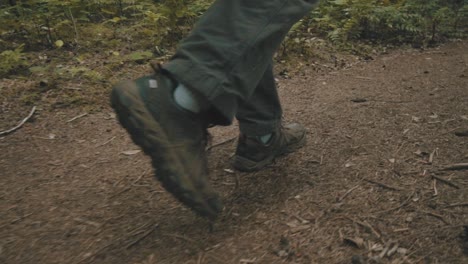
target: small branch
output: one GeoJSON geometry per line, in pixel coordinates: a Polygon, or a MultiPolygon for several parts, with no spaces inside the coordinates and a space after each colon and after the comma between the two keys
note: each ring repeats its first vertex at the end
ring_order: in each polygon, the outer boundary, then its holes
{"type": "Polygon", "coordinates": [[[378,182],[368,179],[363,179],[366,181],[370,183],[376,184],[377,185],[383,188],[396,191],[402,191],[402,189],[395,187],[391,186],[378,182]]]}
{"type": "Polygon", "coordinates": [[[79,43],[78,42],[78,32],[75,20],[71,11],[71,8],[69,8],[69,12],[71,20],[73,24],[75,35],[75,44],[79,43]]]}
{"type": "Polygon", "coordinates": [[[29,213],[27,214],[22,216],[11,221],[11,222],[9,223],[14,224],[32,215],[34,213],[29,213]]]}
{"type": "Polygon", "coordinates": [[[26,122],[32,117],[35,112],[36,108],[36,106],[34,106],[31,110],[27,117],[26,117],[16,126],[10,129],[3,131],[0,132],[0,136],[4,136],[9,134],[17,130],[23,126],[25,122],[26,122]]]}
{"type": "Polygon", "coordinates": [[[166,236],[182,240],[189,243],[190,244],[195,246],[199,248],[200,249],[202,249],[197,241],[194,240],[182,235],[174,234],[163,234],[161,235],[166,236]]]}
{"type": "Polygon", "coordinates": [[[392,211],[397,210],[405,206],[411,199],[415,192],[413,191],[408,197],[405,201],[398,206],[385,210],[377,212],[374,212],[379,214],[391,212],[392,211]]]}
{"type": "Polygon", "coordinates": [[[103,143],[96,146],[96,147],[100,147],[105,145],[109,143],[117,137],[115,136],[113,136],[113,137],[103,143]]]}
{"type": "Polygon", "coordinates": [[[345,217],[347,218],[353,222],[363,227],[372,233],[379,239],[381,238],[381,236],[379,232],[374,228],[366,221],[362,222],[349,217],[345,217]]]}
{"type": "Polygon", "coordinates": [[[375,80],[373,78],[361,76],[351,76],[357,79],[366,80],[375,80]]]}
{"type": "Polygon", "coordinates": [[[139,186],[135,184],[149,171],[147,170],[145,170],[134,182],[133,180],[132,186],[139,186]]]}
{"type": "Polygon", "coordinates": [[[440,136],[442,136],[453,132],[461,128],[459,127],[452,129],[442,133],[438,134],[437,137],[440,136]]]}
{"type": "Polygon", "coordinates": [[[109,198],[113,198],[125,192],[130,190],[131,188],[132,187],[127,187],[122,190],[116,193],[112,194],[109,198]]]}
{"type": "Polygon", "coordinates": [[[441,170],[468,170],[468,163],[457,163],[459,164],[454,164],[446,167],[441,170]]]}
{"type": "Polygon", "coordinates": [[[133,246],[135,245],[142,240],[148,236],[159,226],[158,224],[154,224],[151,228],[146,231],[139,237],[133,241],[127,244],[126,249],[128,249],[133,246]]]}
{"type": "Polygon", "coordinates": [[[72,122],[87,115],[89,114],[87,113],[83,113],[83,114],[76,116],[72,118],[65,122],[68,123],[72,122]]]}
{"type": "Polygon", "coordinates": [[[349,194],[360,186],[361,185],[357,185],[347,191],[339,198],[338,197],[338,202],[340,202],[346,198],[349,194]]]}
{"type": "Polygon", "coordinates": [[[436,149],[432,152],[431,153],[429,157],[429,161],[428,159],[429,164],[432,164],[433,163],[434,157],[437,153],[437,149],[436,149]]]}
{"type": "Polygon", "coordinates": [[[100,228],[102,225],[101,224],[94,221],[92,221],[79,217],[77,217],[73,219],[76,221],[76,222],[85,224],[93,226],[97,228],[100,228]]]}
{"type": "Polygon", "coordinates": [[[231,138],[221,142],[207,147],[206,150],[207,151],[208,151],[214,148],[222,145],[227,144],[234,141],[237,137],[238,136],[231,138]]]}
{"type": "Polygon", "coordinates": [[[420,211],[426,214],[434,217],[437,218],[443,222],[448,225],[449,225],[451,224],[447,221],[446,221],[444,217],[438,214],[430,212],[424,211],[420,211]]]}
{"type": "Polygon", "coordinates": [[[468,206],[468,203],[455,203],[453,204],[447,205],[446,208],[455,207],[463,207],[468,206]]]}
{"type": "Polygon", "coordinates": [[[433,178],[439,181],[448,185],[457,189],[459,189],[461,188],[457,185],[447,180],[437,176],[433,175],[432,174],[432,178],[433,178]]]}

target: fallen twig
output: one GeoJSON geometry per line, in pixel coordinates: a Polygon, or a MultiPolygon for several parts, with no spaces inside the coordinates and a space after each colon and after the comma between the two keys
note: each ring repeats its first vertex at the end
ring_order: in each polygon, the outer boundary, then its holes
{"type": "Polygon", "coordinates": [[[152,226],[152,228],[143,232],[143,234],[135,240],[127,244],[126,249],[134,245],[146,237],[153,232],[158,225],[159,224],[155,224],[147,223],[149,224],[145,224],[142,226],[137,228],[136,231],[133,231],[122,236],[116,239],[111,240],[111,241],[95,251],[95,252],[86,255],[75,263],[76,264],[83,263],[83,262],[91,260],[95,258],[99,255],[103,253],[103,251],[113,246],[117,246],[121,247],[127,240],[129,238],[135,235],[142,233],[143,229],[147,228],[148,226],[152,226]]]}
{"type": "Polygon", "coordinates": [[[113,198],[125,192],[130,190],[131,188],[132,187],[127,187],[122,190],[116,193],[112,194],[109,198],[113,198]]]}
{"type": "Polygon", "coordinates": [[[432,153],[431,151],[429,158],[428,163],[431,164],[433,163],[434,157],[437,153],[437,149],[435,149],[432,153]]]}
{"type": "Polygon", "coordinates": [[[194,245],[200,249],[203,250],[203,249],[199,244],[198,242],[185,236],[176,234],[163,234],[161,235],[166,236],[182,240],[189,243],[189,244],[194,245]]]}
{"type": "Polygon", "coordinates": [[[145,170],[136,180],[132,182],[132,186],[139,186],[135,184],[149,171],[147,170],[145,170]]]}
{"type": "Polygon", "coordinates": [[[349,194],[360,186],[361,185],[357,185],[347,191],[340,197],[338,198],[338,202],[340,202],[346,198],[349,194]]]}
{"type": "Polygon", "coordinates": [[[404,202],[403,202],[398,206],[385,210],[376,212],[374,212],[380,214],[384,213],[387,213],[392,211],[397,210],[405,206],[411,199],[415,192],[413,191],[404,202]]]}
{"type": "Polygon", "coordinates": [[[455,207],[461,207],[468,206],[468,203],[455,203],[453,204],[447,205],[446,208],[455,207]]]}
{"type": "Polygon", "coordinates": [[[208,151],[216,147],[232,142],[238,137],[236,136],[237,137],[233,137],[221,142],[207,147],[206,150],[207,151],[208,151]]]}
{"type": "Polygon", "coordinates": [[[395,187],[391,186],[375,181],[368,179],[363,179],[366,181],[370,183],[376,184],[377,185],[383,188],[396,191],[402,191],[402,189],[395,187]]]}
{"type": "Polygon", "coordinates": [[[438,134],[437,136],[442,136],[453,132],[461,128],[459,127],[452,129],[442,133],[438,134]]]}
{"type": "Polygon", "coordinates": [[[84,219],[80,217],[77,217],[73,219],[76,220],[74,221],[81,223],[82,223],[93,226],[97,228],[100,228],[102,225],[101,224],[94,221],[89,221],[91,220],[84,219]]]}
{"type": "Polygon", "coordinates": [[[357,79],[368,80],[375,80],[373,78],[361,76],[351,76],[357,79]]]}
{"type": "Polygon", "coordinates": [[[10,224],[14,224],[26,218],[27,217],[28,217],[34,213],[29,213],[27,214],[22,216],[11,221],[11,222],[0,225],[0,229],[1,229],[10,224]]]}
{"type": "Polygon", "coordinates": [[[366,221],[362,222],[349,217],[345,217],[363,227],[372,233],[379,239],[381,238],[381,237],[380,233],[376,230],[366,221]]]}
{"type": "Polygon", "coordinates": [[[437,176],[433,175],[432,174],[432,178],[433,178],[439,181],[448,185],[457,189],[459,189],[461,188],[457,185],[447,180],[437,176]]]}
{"type": "Polygon", "coordinates": [[[96,147],[100,147],[105,145],[109,143],[117,137],[115,136],[113,136],[113,137],[103,143],[96,146],[96,147]]]}
{"type": "Polygon", "coordinates": [[[443,170],[468,170],[468,163],[460,163],[456,164],[450,165],[442,169],[443,170]]]}
{"type": "Polygon", "coordinates": [[[83,113],[83,114],[76,116],[72,118],[65,122],[68,123],[72,122],[87,115],[89,114],[87,113],[83,113]]]}
{"type": "Polygon", "coordinates": [[[133,241],[127,244],[126,249],[128,249],[136,244],[145,238],[149,235],[159,226],[158,224],[154,224],[151,228],[146,231],[139,237],[133,241]]]}
{"type": "Polygon", "coordinates": [[[443,222],[448,225],[449,225],[451,224],[447,221],[446,221],[444,217],[438,214],[430,212],[424,211],[420,211],[426,214],[434,217],[437,218],[443,222]]]}
{"type": "Polygon", "coordinates": [[[117,243],[116,241],[111,241],[97,250],[95,252],[88,255],[86,255],[80,260],[75,263],[75,264],[79,264],[89,260],[91,260],[95,258],[97,256],[103,251],[109,247],[110,247],[117,243]]]}
{"type": "Polygon", "coordinates": [[[25,122],[26,122],[32,117],[35,112],[36,108],[36,106],[34,106],[31,110],[27,117],[24,118],[19,124],[12,128],[7,130],[3,131],[0,132],[0,136],[3,136],[11,133],[17,130],[23,126],[25,122]]]}

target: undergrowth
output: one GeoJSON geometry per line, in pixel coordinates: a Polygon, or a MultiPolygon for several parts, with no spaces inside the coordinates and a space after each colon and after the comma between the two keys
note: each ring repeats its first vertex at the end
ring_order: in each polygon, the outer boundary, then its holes
{"type": "MultiPolygon", "coordinates": [[[[71,80],[76,83],[102,86],[110,82],[113,75],[125,66],[140,64],[154,58],[164,60],[168,58],[180,40],[190,31],[194,24],[214,0],[85,0],[10,0],[0,2],[0,77],[18,78],[24,76],[53,83],[71,80]]],[[[468,33],[468,0],[322,0],[312,12],[295,24],[283,43],[277,55],[282,60],[291,56],[299,55],[307,58],[320,56],[318,50],[325,45],[331,46],[333,50],[345,50],[360,54],[365,53],[377,46],[410,44],[417,47],[423,47],[433,45],[451,38],[464,38],[468,33]]],[[[56,90],[60,85],[48,86],[56,90]]]]}

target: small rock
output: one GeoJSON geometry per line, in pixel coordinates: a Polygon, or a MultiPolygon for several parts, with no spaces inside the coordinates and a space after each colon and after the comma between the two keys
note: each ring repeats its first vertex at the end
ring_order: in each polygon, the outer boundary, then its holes
{"type": "Polygon", "coordinates": [[[468,129],[459,129],[455,131],[454,130],[454,134],[459,137],[468,137],[468,129]]]}
{"type": "Polygon", "coordinates": [[[354,255],[353,257],[352,255],[351,263],[354,264],[365,264],[367,263],[364,257],[360,255],[354,255]]]}
{"type": "Polygon", "coordinates": [[[360,103],[367,102],[367,99],[363,98],[355,98],[350,100],[355,103],[360,103]]]}

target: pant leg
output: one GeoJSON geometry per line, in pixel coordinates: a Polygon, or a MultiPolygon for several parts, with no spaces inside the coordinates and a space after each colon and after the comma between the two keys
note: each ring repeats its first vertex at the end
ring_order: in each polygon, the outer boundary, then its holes
{"type": "Polygon", "coordinates": [[[252,95],[260,80],[269,66],[275,52],[291,27],[301,18],[311,10],[318,0],[217,0],[205,13],[200,19],[189,36],[181,42],[179,47],[172,59],[162,67],[166,70],[180,82],[205,96],[220,114],[221,119],[216,120],[216,124],[230,124],[237,111],[239,101],[247,101],[252,95]]]}
{"type": "Polygon", "coordinates": [[[239,100],[238,105],[238,109],[236,117],[239,121],[239,125],[241,133],[251,136],[261,136],[272,132],[281,121],[282,114],[282,110],[273,73],[273,65],[270,63],[254,91],[251,97],[247,100],[239,100]]]}

